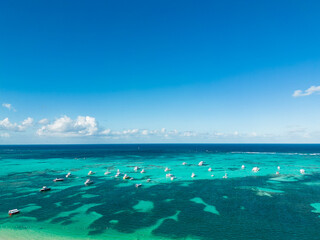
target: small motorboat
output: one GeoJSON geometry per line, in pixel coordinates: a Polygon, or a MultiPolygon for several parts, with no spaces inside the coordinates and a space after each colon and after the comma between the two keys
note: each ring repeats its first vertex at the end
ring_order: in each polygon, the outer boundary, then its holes
{"type": "Polygon", "coordinates": [[[151,182],[151,181],[150,177],[148,180],[147,178],[147,182],[151,182]]]}
{"type": "Polygon", "coordinates": [[[115,176],[116,178],[119,177],[120,173],[118,172],[115,176]]]}
{"type": "Polygon", "coordinates": [[[167,171],[171,171],[171,168],[170,170],[167,166],[164,171],[167,172],[167,171]]]}
{"type": "Polygon", "coordinates": [[[171,181],[177,178],[174,176],[172,176],[171,179],[171,181]]]}
{"type": "Polygon", "coordinates": [[[50,191],[52,189],[45,186],[43,186],[41,190],[40,188],[40,192],[50,191]]]}
{"type": "Polygon", "coordinates": [[[279,175],[281,173],[278,171],[277,170],[276,175],[279,175]]]}
{"type": "Polygon", "coordinates": [[[135,187],[138,188],[142,186],[142,184],[135,184],[135,187]]]}
{"type": "Polygon", "coordinates": [[[182,165],[187,165],[187,163],[185,162],[183,162],[182,165]]]}
{"type": "Polygon", "coordinates": [[[92,180],[88,179],[87,179],[84,184],[86,185],[90,185],[94,183],[92,180]]]}
{"type": "Polygon", "coordinates": [[[94,173],[95,172],[89,171],[88,175],[93,175],[94,173]]]}
{"type": "Polygon", "coordinates": [[[69,178],[71,175],[70,171],[66,176],[66,178],[69,178]]]}
{"type": "Polygon", "coordinates": [[[208,171],[211,172],[212,170],[212,168],[209,168],[208,171]]]}
{"type": "Polygon", "coordinates": [[[224,173],[226,174],[222,177],[225,179],[229,178],[228,177],[227,173],[224,173]]]}
{"type": "Polygon", "coordinates": [[[242,164],[241,169],[245,169],[245,165],[243,165],[242,164]]]}
{"type": "Polygon", "coordinates": [[[211,176],[212,177],[214,177],[213,173],[211,176]]]}
{"type": "Polygon", "coordinates": [[[64,181],[64,178],[57,178],[52,181],[56,182],[64,181]]]}
{"type": "Polygon", "coordinates": [[[304,169],[300,169],[300,173],[303,174],[305,174],[305,170],[304,169]]]}
{"type": "Polygon", "coordinates": [[[104,174],[104,175],[108,175],[112,173],[108,171],[107,170],[104,174]]]}
{"type": "Polygon", "coordinates": [[[166,174],[166,177],[170,177],[174,176],[170,173],[166,174]]]}
{"type": "Polygon", "coordinates": [[[143,169],[142,168],[141,173],[145,173],[145,170],[143,169]]]}
{"type": "Polygon", "coordinates": [[[192,173],[191,176],[192,178],[196,176],[195,173],[192,173]]]}
{"type": "Polygon", "coordinates": [[[204,161],[200,161],[198,164],[198,166],[202,166],[204,163],[204,161]]]}
{"type": "Polygon", "coordinates": [[[278,166],[277,169],[280,170],[280,166],[278,166]]]}
{"type": "Polygon", "coordinates": [[[123,177],[124,181],[126,179],[130,179],[130,178],[126,173],[123,177]]]}
{"type": "Polygon", "coordinates": [[[261,169],[257,167],[253,167],[252,170],[253,172],[257,172],[261,169]]]}
{"type": "Polygon", "coordinates": [[[20,213],[20,210],[16,209],[12,209],[14,210],[9,210],[8,213],[9,217],[10,216],[20,213]]]}
{"type": "Polygon", "coordinates": [[[138,171],[139,167],[137,166],[135,166],[134,169],[134,171],[138,171]]]}

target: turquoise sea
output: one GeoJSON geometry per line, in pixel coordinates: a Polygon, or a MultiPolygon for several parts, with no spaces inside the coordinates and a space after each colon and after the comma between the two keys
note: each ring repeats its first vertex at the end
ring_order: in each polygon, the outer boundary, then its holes
{"type": "Polygon", "coordinates": [[[315,144],[146,144],[128,145],[60,145],[0,146],[0,239],[30,239],[34,240],[47,239],[157,239],[161,240],[172,239],[238,239],[320,239],[320,145],[315,144]],[[12,217],[8,217],[8,209],[20,208],[21,213],[12,217]],[[115,177],[118,169],[122,173],[131,176],[132,180],[115,177]],[[84,182],[89,178],[95,182],[91,185],[85,187],[84,182]],[[40,193],[42,186],[51,187],[51,191],[40,193]],[[58,176],[66,179],[62,182],[52,182],[58,176]],[[260,167],[260,172],[252,172],[252,167],[260,167]],[[165,175],[172,173],[176,178],[172,180],[165,175]],[[65,178],[68,171],[72,174],[70,178],[65,178]],[[88,177],[89,170],[96,173],[88,177]],[[199,161],[204,161],[203,166],[198,166],[199,161]],[[171,172],[164,172],[166,167],[170,168],[171,172]],[[300,169],[305,169],[305,174],[300,174],[300,169]],[[134,171],[135,166],[140,167],[139,171],[134,171]],[[108,175],[103,175],[107,171],[112,173],[108,175]],[[228,178],[222,178],[227,172],[228,178]],[[143,168],[146,173],[139,173],[143,168]],[[134,186],[141,183],[140,188],[134,186]],[[191,178],[193,172],[196,176],[191,178]],[[240,168],[245,164],[245,169],[240,168]]]}

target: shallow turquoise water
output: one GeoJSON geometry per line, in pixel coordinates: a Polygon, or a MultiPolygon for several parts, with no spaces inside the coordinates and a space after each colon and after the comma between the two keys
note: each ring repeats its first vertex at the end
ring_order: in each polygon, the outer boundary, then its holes
{"type": "Polygon", "coordinates": [[[0,146],[1,167],[0,174],[0,239],[193,239],[274,239],[274,235],[281,239],[317,239],[320,222],[319,214],[320,196],[320,145],[190,145],[88,145],[60,146],[0,146]],[[125,180],[115,177],[117,169],[135,179],[125,180]],[[11,217],[7,215],[8,209],[19,208],[22,214],[11,217]],[[62,182],[52,182],[55,177],[64,177],[70,171],[73,176],[62,182]],[[89,186],[84,185],[89,170],[96,173],[89,178],[95,183],[89,186]],[[171,168],[170,173],[177,177],[173,180],[166,177],[165,167],[171,168]],[[43,185],[53,188],[50,192],[40,193],[39,190],[43,185]],[[133,170],[134,165],[146,170],[143,174],[133,170]],[[250,170],[257,165],[261,170],[255,174],[250,170]],[[276,176],[277,166],[281,167],[280,174],[276,176]],[[305,169],[306,174],[299,174],[301,168],[305,169]],[[204,166],[198,166],[199,161],[205,161],[204,166]],[[103,175],[106,170],[110,171],[111,175],[103,175]],[[141,183],[142,187],[136,188],[135,183],[141,183]],[[227,180],[221,177],[228,173],[227,180]],[[241,165],[245,165],[246,169],[241,169],[241,165]],[[208,172],[210,166],[214,171],[208,172]],[[192,173],[197,177],[191,178],[192,173]]]}

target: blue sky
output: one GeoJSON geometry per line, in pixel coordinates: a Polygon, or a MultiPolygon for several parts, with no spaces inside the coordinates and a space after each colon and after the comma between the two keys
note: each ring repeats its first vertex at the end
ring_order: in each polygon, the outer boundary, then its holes
{"type": "Polygon", "coordinates": [[[0,144],[57,143],[110,143],[185,142],[298,142],[320,142],[319,110],[320,94],[320,3],[316,1],[100,1],[17,1],[0,2],[0,144]]]}

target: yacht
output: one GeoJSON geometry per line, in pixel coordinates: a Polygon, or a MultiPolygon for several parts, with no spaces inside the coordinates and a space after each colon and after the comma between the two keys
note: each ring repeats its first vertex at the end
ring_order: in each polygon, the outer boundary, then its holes
{"type": "Polygon", "coordinates": [[[64,181],[64,178],[57,178],[52,181],[56,182],[64,181]]]}
{"type": "Polygon", "coordinates": [[[252,170],[253,172],[257,172],[261,169],[257,167],[253,167],[252,170]]]}
{"type": "Polygon", "coordinates": [[[90,185],[94,183],[92,180],[88,179],[87,179],[84,184],[86,185],[90,185]]]}
{"type": "Polygon", "coordinates": [[[20,210],[16,209],[12,209],[14,210],[9,210],[8,212],[9,216],[10,216],[20,213],[20,210]]]}
{"type": "Polygon", "coordinates": [[[41,190],[40,188],[40,192],[50,191],[52,189],[45,186],[43,186],[41,190]]]}
{"type": "Polygon", "coordinates": [[[124,181],[126,179],[130,179],[130,178],[126,173],[123,177],[124,181]]]}

